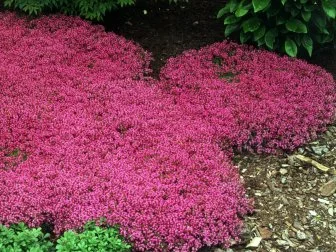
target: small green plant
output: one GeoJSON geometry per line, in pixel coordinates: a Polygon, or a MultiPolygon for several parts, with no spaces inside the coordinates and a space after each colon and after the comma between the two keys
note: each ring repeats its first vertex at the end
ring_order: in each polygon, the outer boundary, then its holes
{"type": "Polygon", "coordinates": [[[24,223],[20,223],[7,227],[0,224],[0,251],[9,252],[48,252],[52,251],[63,252],[77,251],[88,252],[90,251],[95,252],[104,252],[106,251],[121,252],[131,251],[131,246],[125,242],[119,234],[118,228],[113,227],[103,228],[95,225],[95,222],[89,222],[83,227],[83,232],[79,233],[72,231],[67,231],[59,238],[55,244],[50,241],[50,234],[48,233],[44,234],[41,228],[28,228],[24,223]]]}
{"type": "Polygon", "coordinates": [[[48,239],[50,234],[44,234],[40,228],[35,228],[29,229],[23,222],[18,224],[7,227],[0,224],[0,251],[13,252],[29,251],[30,252],[39,252],[50,251],[54,245],[48,239]]]}
{"type": "Polygon", "coordinates": [[[57,242],[56,251],[62,252],[75,251],[81,251],[85,252],[90,251],[98,252],[109,251],[119,252],[130,251],[131,246],[124,241],[120,236],[117,228],[104,228],[96,226],[94,222],[90,222],[85,225],[83,233],[77,233],[73,231],[69,231],[65,232],[61,238],[57,242]]]}
{"type": "Polygon", "coordinates": [[[217,18],[224,18],[225,36],[238,35],[241,43],[252,42],[258,46],[262,46],[272,50],[276,50],[287,54],[294,57],[303,49],[311,56],[313,51],[314,46],[321,45],[332,42],[334,38],[336,27],[335,19],[336,15],[336,0],[273,0],[229,0],[222,9],[218,12],[217,18]]]}

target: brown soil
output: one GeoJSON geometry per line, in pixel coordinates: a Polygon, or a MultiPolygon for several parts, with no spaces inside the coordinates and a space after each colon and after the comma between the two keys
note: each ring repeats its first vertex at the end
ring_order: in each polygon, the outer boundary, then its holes
{"type": "MultiPolygon", "coordinates": [[[[336,193],[328,197],[321,195],[320,187],[336,176],[328,172],[324,172],[304,162],[300,162],[294,155],[301,154],[329,167],[332,171],[336,165],[336,126],[331,125],[326,133],[322,135],[315,141],[300,148],[293,153],[289,153],[278,156],[263,156],[250,154],[236,155],[235,160],[246,186],[248,195],[255,199],[255,213],[245,218],[245,229],[240,243],[234,245],[228,250],[218,248],[205,248],[201,251],[248,251],[254,249],[245,247],[254,237],[263,237],[261,242],[255,251],[335,251],[336,245],[336,193]]],[[[152,68],[154,69],[154,77],[157,77],[160,69],[164,64],[167,58],[177,55],[188,49],[196,49],[208,44],[223,40],[223,31],[222,20],[216,20],[216,14],[223,4],[222,0],[203,1],[199,0],[192,0],[187,3],[169,5],[165,3],[157,4],[150,1],[140,1],[136,7],[126,8],[107,17],[104,24],[107,29],[135,41],[153,54],[152,68]]],[[[324,67],[336,77],[336,50],[332,48],[318,50],[310,62],[324,67]]]]}

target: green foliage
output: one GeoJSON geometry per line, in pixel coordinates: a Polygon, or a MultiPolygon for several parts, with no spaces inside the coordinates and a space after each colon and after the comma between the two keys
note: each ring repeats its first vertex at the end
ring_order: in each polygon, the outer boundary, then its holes
{"type": "MultiPolygon", "coordinates": [[[[30,15],[38,15],[42,13],[49,12],[59,12],[71,15],[78,15],[86,19],[92,20],[101,21],[107,12],[118,8],[135,4],[136,0],[4,0],[4,7],[8,8],[22,11],[30,15]]],[[[189,1],[187,0],[167,0],[171,3],[176,3],[180,1],[189,1]]]]}
{"type": "Polygon", "coordinates": [[[55,244],[50,241],[50,234],[46,234],[42,232],[41,228],[28,228],[25,224],[21,223],[7,227],[0,224],[0,251],[11,252],[47,252],[51,251],[64,252],[74,251],[81,252],[102,252],[107,251],[122,252],[131,251],[131,246],[125,242],[119,234],[119,229],[110,227],[108,228],[97,227],[94,222],[89,222],[84,227],[83,232],[79,233],[70,230],[65,232],[62,237],[59,238],[55,244]]]}
{"type": "Polygon", "coordinates": [[[32,252],[49,251],[54,246],[48,239],[50,234],[44,234],[40,228],[36,228],[30,229],[22,223],[18,223],[20,224],[12,225],[10,228],[0,225],[0,251],[13,252],[27,251],[32,252]]]}
{"type": "Polygon", "coordinates": [[[219,10],[217,17],[224,19],[225,33],[226,37],[238,35],[241,43],[251,42],[259,46],[265,47],[271,50],[276,50],[287,54],[293,57],[297,56],[298,52],[305,50],[311,56],[313,52],[313,47],[321,46],[327,43],[331,43],[334,39],[336,28],[336,0],[318,0],[314,1],[306,0],[242,0],[228,0],[224,7],[219,10]]]}
{"type": "Polygon", "coordinates": [[[78,233],[71,231],[65,232],[63,236],[59,239],[58,239],[56,248],[58,252],[79,251],[84,251],[82,252],[91,251],[97,252],[100,251],[113,251],[117,252],[130,251],[131,246],[124,242],[122,238],[119,235],[119,231],[115,228],[109,228],[105,229],[97,226],[95,226],[94,222],[89,222],[85,227],[83,233],[78,233]]]}
{"type": "Polygon", "coordinates": [[[63,13],[74,15],[79,15],[87,19],[92,20],[102,20],[106,12],[110,11],[118,7],[122,7],[128,5],[134,4],[135,0],[70,0],[72,1],[66,0],[4,0],[4,7],[20,10],[31,15],[37,15],[43,12],[55,11],[59,11],[63,13]]]}

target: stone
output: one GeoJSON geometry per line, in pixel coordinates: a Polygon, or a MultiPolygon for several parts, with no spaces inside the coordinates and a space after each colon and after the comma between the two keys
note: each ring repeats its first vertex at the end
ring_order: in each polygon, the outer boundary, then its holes
{"type": "Polygon", "coordinates": [[[288,242],[285,240],[278,240],[275,242],[277,242],[279,246],[284,246],[288,245],[288,242]]]}
{"type": "Polygon", "coordinates": [[[328,209],[328,212],[330,216],[334,216],[334,211],[333,207],[332,207],[328,209]]]}
{"type": "Polygon", "coordinates": [[[261,237],[266,240],[271,238],[272,236],[272,231],[270,230],[266,227],[258,227],[258,231],[259,231],[261,237]]]}
{"type": "Polygon", "coordinates": [[[314,153],[320,156],[325,153],[329,151],[329,150],[326,145],[325,147],[324,145],[322,146],[312,146],[312,149],[314,153]]]}
{"type": "Polygon", "coordinates": [[[288,172],[288,170],[283,168],[280,169],[280,174],[283,175],[287,174],[288,172]]]}
{"type": "Polygon", "coordinates": [[[336,178],[335,178],[331,180],[325,184],[320,188],[320,192],[322,196],[324,196],[328,197],[332,195],[336,192],[336,178]]]}
{"type": "Polygon", "coordinates": [[[254,237],[251,241],[246,247],[247,248],[258,248],[262,239],[262,237],[254,237]]]}
{"type": "Polygon", "coordinates": [[[297,239],[300,240],[306,240],[307,239],[307,235],[303,232],[302,231],[298,231],[297,234],[297,239]]]}

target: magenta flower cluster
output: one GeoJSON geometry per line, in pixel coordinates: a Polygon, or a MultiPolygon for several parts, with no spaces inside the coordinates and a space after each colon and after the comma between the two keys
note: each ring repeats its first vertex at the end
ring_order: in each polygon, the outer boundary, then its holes
{"type": "Polygon", "coordinates": [[[300,61],[281,58],[270,53],[255,51],[226,42],[195,51],[191,51],[169,61],[161,74],[162,80],[158,81],[148,78],[150,55],[137,45],[111,33],[105,33],[102,27],[91,25],[77,18],[60,16],[44,17],[29,22],[9,13],[1,13],[0,21],[0,222],[6,224],[23,221],[32,226],[51,223],[57,235],[68,229],[79,227],[89,220],[105,217],[109,224],[120,226],[122,235],[140,251],[195,251],[205,245],[228,244],[234,239],[238,239],[242,223],[240,217],[251,210],[251,201],[247,199],[236,168],[231,160],[234,147],[255,149],[268,152],[281,148],[291,149],[313,137],[331,121],[334,115],[335,87],[332,77],[323,70],[300,61]]]}
{"type": "Polygon", "coordinates": [[[186,108],[185,113],[199,113],[207,120],[212,123],[218,141],[225,146],[233,147],[239,150],[251,150],[259,152],[273,153],[279,150],[291,150],[316,137],[318,133],[326,130],[326,125],[335,119],[336,86],[332,76],[323,69],[317,66],[311,65],[301,60],[282,57],[270,52],[257,50],[251,47],[238,45],[227,41],[222,43],[217,43],[198,50],[190,50],[175,58],[170,58],[161,73],[162,87],[169,93],[175,96],[176,102],[186,108]]]}

